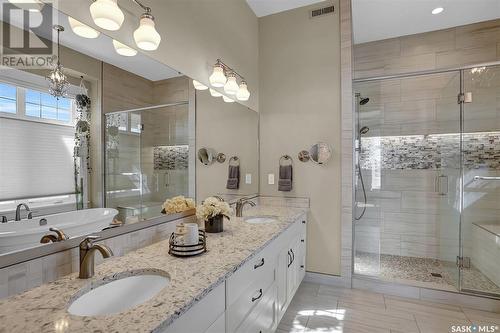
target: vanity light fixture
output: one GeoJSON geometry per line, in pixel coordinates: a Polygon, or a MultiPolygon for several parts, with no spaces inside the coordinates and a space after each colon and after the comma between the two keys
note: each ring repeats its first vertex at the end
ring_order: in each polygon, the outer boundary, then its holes
{"type": "Polygon", "coordinates": [[[235,100],[224,95],[222,95],[224,102],[228,103],[232,103],[236,101],[235,100]]]}
{"type": "Polygon", "coordinates": [[[196,90],[207,90],[208,88],[208,87],[199,82],[195,80],[192,80],[193,85],[196,90]]]}
{"type": "Polygon", "coordinates": [[[236,95],[236,92],[237,94],[239,88],[238,84],[236,80],[236,76],[233,72],[229,72],[227,77],[227,81],[225,85],[224,86],[224,90],[227,94],[232,95],[236,95]]]}
{"type": "MultiPolygon", "coordinates": [[[[210,77],[209,80],[212,86],[217,88],[224,87],[224,92],[228,95],[235,95],[233,99],[226,96],[225,101],[228,102],[230,98],[232,102],[234,102],[234,98],[240,101],[246,101],[249,99],[250,95],[246,81],[242,76],[233,69],[224,63],[221,59],[218,59],[213,68],[213,72],[210,77]],[[241,83],[239,85],[237,78],[239,78],[241,83]]],[[[210,91],[211,95],[218,98],[221,94],[216,91],[212,89],[210,91]]]]}
{"type": "Polygon", "coordinates": [[[114,31],[119,30],[124,20],[124,15],[122,11],[117,4],[117,0],[95,0],[90,6],[90,12],[93,20],[96,25],[104,29],[114,31]]]}
{"type": "Polygon", "coordinates": [[[71,28],[74,33],[79,36],[85,38],[93,39],[99,37],[100,33],[100,32],[92,28],[73,18],[68,16],[68,21],[71,28]]]}
{"type": "Polygon", "coordinates": [[[140,23],[138,28],[134,32],[134,39],[138,47],[144,50],[149,51],[153,51],[157,49],[161,41],[161,37],[155,28],[154,17],[151,13],[151,8],[144,5],[137,0],[133,0],[136,4],[140,6],[145,12],[140,16],[140,23]]]}
{"type": "Polygon", "coordinates": [[[113,41],[112,42],[116,52],[120,55],[124,56],[129,57],[135,56],[138,52],[138,51],[120,42],[113,39],[113,41]]]}
{"type": "Polygon", "coordinates": [[[433,9],[431,13],[434,15],[436,15],[441,13],[445,10],[444,9],[443,7],[437,7],[433,9]]]}
{"type": "Polygon", "coordinates": [[[64,32],[64,27],[58,25],[54,25],[53,28],[57,33],[57,61],[56,66],[52,69],[46,79],[49,81],[49,93],[58,99],[66,96],[69,88],[69,83],[67,80],[66,76],[63,72],[63,68],[60,62],[60,32],[64,32]]]}
{"type": "Polygon", "coordinates": [[[211,88],[209,89],[210,91],[210,93],[212,97],[219,97],[223,96],[222,94],[215,90],[211,88]]]}
{"type": "Polygon", "coordinates": [[[214,66],[212,75],[209,78],[210,84],[214,87],[221,88],[219,87],[224,87],[227,81],[227,79],[224,73],[224,69],[222,64],[219,59],[217,62],[214,66]]]}
{"type": "Polygon", "coordinates": [[[246,101],[248,100],[250,96],[250,92],[248,90],[247,83],[244,81],[242,81],[237,92],[236,97],[239,101],[246,101]]]}

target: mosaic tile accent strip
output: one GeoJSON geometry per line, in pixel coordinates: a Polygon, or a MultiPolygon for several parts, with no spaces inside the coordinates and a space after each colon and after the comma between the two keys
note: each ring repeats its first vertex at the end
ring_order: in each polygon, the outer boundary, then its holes
{"type": "Polygon", "coordinates": [[[188,168],[188,161],[189,145],[179,145],[177,146],[157,146],[153,147],[154,170],[183,170],[188,168]]]}
{"type": "MultiPolygon", "coordinates": [[[[432,169],[451,168],[458,169],[460,165],[460,134],[432,134],[430,135],[394,136],[380,137],[368,137],[362,138],[361,167],[366,170],[379,169],[395,170],[400,169],[432,169]]],[[[472,169],[486,168],[492,170],[500,170],[500,132],[484,132],[480,133],[463,133],[463,147],[465,168],[472,169]]]]}

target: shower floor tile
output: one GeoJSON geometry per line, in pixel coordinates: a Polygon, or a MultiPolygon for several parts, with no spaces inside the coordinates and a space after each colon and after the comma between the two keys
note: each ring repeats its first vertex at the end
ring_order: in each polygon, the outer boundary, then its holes
{"type": "MultiPolygon", "coordinates": [[[[355,269],[355,273],[365,275],[375,276],[383,280],[416,286],[452,291],[457,291],[458,281],[458,272],[455,263],[428,258],[420,258],[381,254],[379,260],[379,255],[365,252],[356,252],[355,269]]],[[[475,290],[490,293],[500,294],[500,287],[496,285],[477,269],[474,267],[462,270],[462,289],[475,290]]]]}

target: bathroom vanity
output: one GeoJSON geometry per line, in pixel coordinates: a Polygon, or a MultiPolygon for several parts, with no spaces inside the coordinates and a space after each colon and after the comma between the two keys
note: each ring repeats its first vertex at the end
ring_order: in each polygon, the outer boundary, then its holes
{"type": "MultiPolygon", "coordinates": [[[[4,300],[0,301],[0,326],[9,332],[44,331],[72,332],[100,330],[104,332],[114,331],[159,332],[273,332],[284,313],[305,274],[306,228],[307,209],[283,207],[258,206],[247,210],[242,218],[233,217],[225,223],[225,232],[217,234],[208,234],[207,239],[208,252],[199,256],[188,258],[178,258],[168,255],[168,239],[158,242],[121,257],[111,257],[96,267],[95,277],[88,279],[79,279],[76,273],[4,300]],[[97,288],[130,277],[146,277],[137,281],[146,281],[154,275],[161,276],[160,280],[169,279],[164,287],[144,303],[125,306],[119,313],[105,312],[89,316],[81,316],[67,310],[73,303],[97,288]],[[15,320],[17,315],[27,313],[23,321],[15,320]]],[[[94,300],[98,303],[100,295],[96,293],[94,300]]]]}

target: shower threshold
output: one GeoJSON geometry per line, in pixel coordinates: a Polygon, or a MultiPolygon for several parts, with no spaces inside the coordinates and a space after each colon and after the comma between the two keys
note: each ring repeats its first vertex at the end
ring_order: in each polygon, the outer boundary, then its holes
{"type": "MultiPolygon", "coordinates": [[[[384,281],[392,282],[419,287],[458,292],[458,271],[455,263],[451,262],[428,258],[422,258],[403,256],[380,254],[380,260],[378,254],[357,251],[355,259],[355,274],[371,276],[384,281]]],[[[493,295],[500,295],[500,287],[496,285],[475,267],[471,266],[471,268],[462,270],[462,290],[466,290],[472,292],[493,295]]]]}

